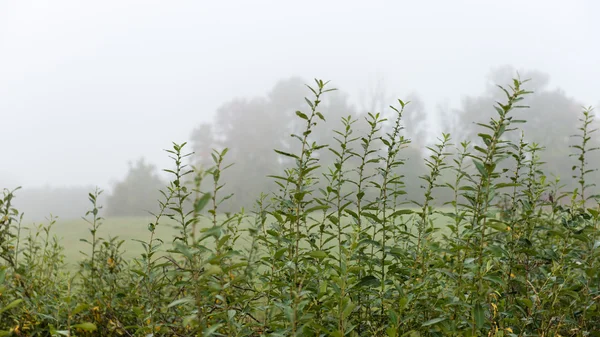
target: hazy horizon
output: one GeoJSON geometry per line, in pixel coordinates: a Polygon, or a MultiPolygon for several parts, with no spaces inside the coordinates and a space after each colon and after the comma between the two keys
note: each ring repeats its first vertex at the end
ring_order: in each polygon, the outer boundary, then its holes
{"type": "Polygon", "coordinates": [[[400,99],[414,92],[421,96],[431,114],[441,102],[457,107],[462,96],[480,94],[485,88],[487,75],[493,67],[511,65],[518,69],[537,70],[550,74],[551,87],[559,87],[585,105],[597,105],[600,101],[599,24],[600,4],[594,1],[413,1],[305,1],[300,4],[280,1],[240,1],[218,2],[182,1],[14,1],[0,1],[0,142],[4,145],[0,173],[0,187],[15,187],[95,185],[105,188],[126,174],[128,163],[141,157],[161,168],[171,165],[164,150],[172,143],[188,141],[192,130],[202,122],[211,120],[219,106],[236,97],[265,96],[278,80],[299,75],[307,81],[320,78],[349,93],[354,101],[379,77],[384,78],[389,94],[400,99]]]}

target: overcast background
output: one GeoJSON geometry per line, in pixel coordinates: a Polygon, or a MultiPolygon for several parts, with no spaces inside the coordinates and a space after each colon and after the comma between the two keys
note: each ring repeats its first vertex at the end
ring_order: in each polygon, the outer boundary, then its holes
{"type": "Polygon", "coordinates": [[[42,1],[0,0],[0,183],[2,187],[51,185],[60,186],[96,184],[108,189],[111,182],[126,174],[128,162],[141,156],[160,167],[171,164],[163,151],[172,141],[185,142],[196,125],[210,119],[220,105],[234,97],[264,95],[279,79],[291,76],[331,80],[334,86],[357,95],[381,75],[394,96],[402,98],[414,90],[431,109],[440,102],[458,104],[462,95],[476,95],[484,89],[486,75],[492,67],[510,64],[517,68],[537,69],[551,75],[551,86],[558,86],[587,105],[596,105],[600,100],[600,6],[596,0],[541,1],[458,1],[348,1],[196,1],[104,0],[100,1],[62,0],[42,1]]]}

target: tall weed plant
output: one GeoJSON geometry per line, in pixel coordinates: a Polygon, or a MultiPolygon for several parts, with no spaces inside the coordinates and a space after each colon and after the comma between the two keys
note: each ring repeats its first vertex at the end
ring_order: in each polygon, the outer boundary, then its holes
{"type": "Polygon", "coordinates": [[[64,247],[52,231],[56,218],[28,229],[22,225],[22,214],[12,206],[17,190],[5,190],[0,205],[0,336],[504,336],[600,336],[600,208],[587,176],[592,170],[586,160],[595,150],[593,109],[583,109],[572,154],[573,175],[579,184],[574,191],[564,191],[559,180],[551,181],[540,158],[544,146],[529,142],[517,126],[527,119],[526,107],[519,105],[529,93],[517,77],[508,88],[500,87],[506,98],[494,106],[496,117],[479,123],[478,141],[455,143],[450,134],[442,134],[425,159],[427,170],[420,175],[424,195],[406,195],[404,178],[405,150],[411,146],[403,131],[403,111],[410,102],[398,101],[389,120],[380,112],[369,112],[363,121],[353,116],[343,117],[330,144],[314,143],[313,137],[328,114],[320,108],[330,89],[328,83],[317,79],[308,89],[312,96],[306,99],[307,110],[295,112],[306,128],[291,138],[299,144],[297,154],[274,149],[293,164],[272,178],[278,189],[273,195],[261,194],[251,212],[221,213],[220,206],[234,196],[222,194],[222,173],[232,164],[227,161],[227,149],[212,152],[213,167],[188,167],[185,144],[174,144],[168,151],[174,166],[166,171],[173,177],[158,202],[159,210],[147,227],[147,236],[136,240],[144,252],[132,259],[123,258],[123,239],[100,237],[99,230],[103,223],[99,189],[89,194],[90,210],[85,216],[90,234],[81,240],[89,244],[75,273],[66,268],[64,247]],[[156,229],[167,221],[179,230],[175,238],[159,238],[156,229]],[[444,207],[435,208],[435,194],[442,189],[454,196],[444,207]],[[319,153],[330,151],[336,159],[331,167],[320,167],[319,153]],[[352,126],[367,122],[368,132],[358,135],[352,126]],[[505,135],[517,132],[521,137],[516,144],[505,135]]]}

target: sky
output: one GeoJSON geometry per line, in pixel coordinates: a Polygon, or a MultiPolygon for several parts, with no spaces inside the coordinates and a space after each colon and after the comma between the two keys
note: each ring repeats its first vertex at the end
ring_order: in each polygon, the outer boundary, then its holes
{"type": "Polygon", "coordinates": [[[0,0],[0,187],[14,187],[96,185],[109,189],[112,182],[125,176],[129,163],[142,156],[159,167],[168,167],[171,163],[164,151],[172,142],[188,142],[191,131],[201,122],[210,121],[219,106],[232,98],[265,95],[278,80],[292,76],[330,80],[332,85],[357,97],[378,78],[383,78],[390,93],[400,99],[416,91],[431,111],[440,102],[459,103],[462,96],[476,95],[484,90],[486,76],[492,68],[508,64],[520,69],[539,70],[550,74],[551,85],[560,87],[586,105],[597,105],[600,101],[600,6],[598,0],[542,1],[432,0],[412,1],[355,0],[299,1],[264,0],[208,1],[104,0],[100,1],[62,0],[0,0]]]}

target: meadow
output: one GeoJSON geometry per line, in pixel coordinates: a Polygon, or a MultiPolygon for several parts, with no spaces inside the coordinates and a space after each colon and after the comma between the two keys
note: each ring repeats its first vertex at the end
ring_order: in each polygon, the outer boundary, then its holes
{"type": "MultiPolygon", "coordinates": [[[[150,215],[145,217],[140,216],[126,217],[115,217],[105,218],[98,230],[97,235],[106,239],[115,238],[124,241],[122,248],[124,258],[129,259],[139,256],[144,252],[144,247],[136,240],[144,240],[149,237],[148,226],[154,220],[150,215]]],[[[89,224],[83,219],[72,219],[66,220],[56,219],[49,232],[51,236],[55,236],[64,247],[64,255],[66,267],[72,271],[76,271],[80,262],[85,261],[86,257],[80,253],[87,251],[89,245],[81,240],[89,236],[89,224]]],[[[156,237],[161,238],[165,241],[164,250],[172,249],[172,239],[177,236],[179,232],[174,221],[167,220],[155,229],[156,237]]],[[[434,218],[434,226],[442,231],[447,227],[443,217],[439,216],[434,218]]],[[[45,227],[44,223],[24,226],[23,231],[30,231],[34,236],[40,226],[45,227]]],[[[251,244],[251,237],[248,235],[239,239],[239,247],[248,248],[251,244]]],[[[242,229],[249,229],[256,218],[251,215],[243,222],[242,229]]],[[[198,224],[198,228],[206,228],[211,222],[205,218],[198,224]]],[[[43,242],[43,232],[39,233],[38,239],[43,242]]],[[[409,219],[398,219],[398,221],[409,221],[409,219]]],[[[218,218],[226,218],[221,213],[218,218]]]]}
{"type": "Polygon", "coordinates": [[[225,214],[219,207],[230,198],[222,192],[227,149],[214,150],[212,167],[202,168],[187,165],[186,144],[173,144],[168,153],[173,160],[170,183],[163,189],[159,212],[149,217],[103,219],[98,190],[91,192],[85,221],[56,221],[28,233],[11,201],[18,191],[5,190],[0,206],[0,336],[459,336],[600,336],[600,207],[586,179],[592,171],[585,158],[596,148],[591,144],[594,118],[590,108],[582,110],[579,143],[573,147],[573,171],[579,185],[570,192],[546,175],[539,154],[543,147],[511,136],[524,121],[519,114],[526,84],[518,78],[502,90],[506,99],[493,107],[498,114],[489,121],[480,121],[479,143],[456,142],[446,133],[430,149],[422,176],[422,195],[406,195],[402,171],[405,160],[402,155],[410,141],[402,136],[403,100],[392,107],[396,114],[391,130],[382,132],[383,119],[379,113],[369,113],[365,121],[370,128],[365,134],[353,134],[353,117],[343,118],[331,144],[317,144],[310,136],[328,116],[319,109],[329,90],[328,83],[316,79],[305,111],[295,113],[307,126],[292,138],[300,144],[296,153],[274,150],[291,164],[283,173],[270,177],[277,182],[277,192],[257,196],[253,210],[225,214]],[[322,171],[317,153],[327,150],[335,154],[336,162],[322,171]],[[453,198],[442,205],[435,203],[438,189],[448,190],[453,198]]]}

